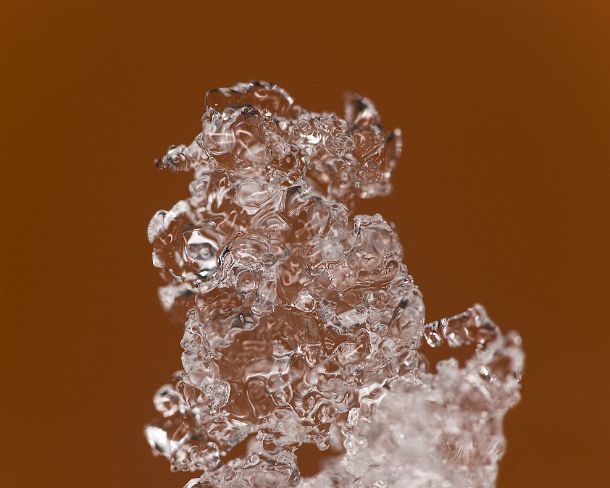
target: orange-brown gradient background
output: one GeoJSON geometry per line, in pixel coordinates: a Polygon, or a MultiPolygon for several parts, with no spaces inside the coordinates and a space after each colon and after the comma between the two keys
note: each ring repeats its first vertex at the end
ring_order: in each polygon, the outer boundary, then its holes
{"type": "Polygon", "coordinates": [[[165,460],[152,457],[142,435],[142,425],[154,416],[151,395],[179,366],[179,330],[169,325],[156,299],[158,281],[144,232],[150,215],[186,195],[187,177],[155,171],[152,162],[171,144],[190,142],[198,130],[205,90],[251,79],[268,79],[286,88],[302,106],[315,110],[342,111],[342,91],[350,88],[374,99],[387,127],[402,127],[405,151],[394,176],[395,192],[388,198],[364,203],[362,212],[379,212],[396,225],[405,249],[405,259],[425,295],[429,320],[459,312],[479,300],[502,327],[520,330],[527,354],[522,403],[505,419],[508,449],[500,470],[498,487],[607,487],[609,465],[608,258],[610,123],[610,4],[606,1],[371,1],[363,2],[189,1],[62,1],[2,0],[0,7],[1,227],[1,393],[0,486],[179,488],[190,476],[169,473],[165,460]]]}

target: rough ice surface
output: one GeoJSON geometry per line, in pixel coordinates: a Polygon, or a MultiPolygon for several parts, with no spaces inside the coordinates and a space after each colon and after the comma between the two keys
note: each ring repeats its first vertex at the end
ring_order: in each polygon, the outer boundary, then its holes
{"type": "Polygon", "coordinates": [[[390,177],[401,151],[400,131],[385,132],[372,101],[354,94],[346,94],[344,119],[332,113],[313,113],[300,108],[284,90],[270,83],[252,82],[207,92],[201,132],[190,145],[173,146],[156,165],[173,171],[191,171],[190,197],[153,216],[148,228],[154,263],[166,282],[159,293],[163,307],[184,326],[182,369],[154,395],[154,404],[161,418],[146,427],[146,436],[155,453],[167,457],[173,470],[200,472],[188,488],[343,487],[489,487],[495,484],[498,463],[504,452],[502,417],[519,399],[523,355],[517,333],[502,334],[479,304],[453,317],[425,324],[422,295],[407,270],[397,232],[379,215],[353,215],[356,200],[390,193],[390,177]],[[318,473],[305,477],[299,471],[298,451],[305,443],[330,453],[318,473]],[[461,364],[454,357],[431,364],[426,355],[437,347],[472,349],[471,357],[461,364]]]}

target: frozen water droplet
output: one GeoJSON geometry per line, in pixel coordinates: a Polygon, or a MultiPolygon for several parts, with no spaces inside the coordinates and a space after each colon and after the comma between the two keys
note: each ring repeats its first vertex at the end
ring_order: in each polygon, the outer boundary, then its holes
{"type": "Polygon", "coordinates": [[[157,391],[154,397],[154,403],[155,407],[163,416],[168,417],[173,415],[183,408],[182,400],[179,394],[175,391],[171,385],[165,385],[157,391]]]}
{"type": "Polygon", "coordinates": [[[294,303],[295,307],[304,312],[310,312],[314,310],[315,306],[315,300],[312,295],[306,291],[302,291],[297,294],[294,303]]]}
{"type": "Polygon", "coordinates": [[[154,163],[161,169],[169,169],[175,171],[184,171],[190,168],[189,167],[187,157],[185,153],[186,147],[182,145],[183,146],[170,146],[165,156],[154,163]]]}
{"type": "Polygon", "coordinates": [[[186,258],[197,266],[199,275],[206,276],[216,265],[218,248],[218,244],[211,238],[206,236],[203,229],[193,229],[184,233],[183,238],[185,242],[185,250],[186,258]]]}
{"type": "Polygon", "coordinates": [[[439,347],[442,344],[443,340],[441,333],[441,327],[439,322],[434,322],[430,324],[427,324],[424,333],[424,337],[429,346],[433,348],[439,347]]]}

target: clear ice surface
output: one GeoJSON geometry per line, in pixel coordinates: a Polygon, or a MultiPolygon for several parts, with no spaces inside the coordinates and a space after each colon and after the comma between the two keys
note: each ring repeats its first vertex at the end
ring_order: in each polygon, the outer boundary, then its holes
{"type": "Polygon", "coordinates": [[[502,417],[519,399],[523,355],[519,336],[513,332],[503,335],[479,304],[456,316],[425,324],[422,296],[402,260],[402,250],[396,231],[379,215],[353,215],[356,199],[386,195],[391,191],[390,177],[401,150],[400,131],[385,132],[372,101],[349,92],[345,98],[345,116],[305,111],[281,88],[265,82],[251,82],[207,92],[201,131],[190,145],[172,146],[157,163],[160,168],[193,172],[189,198],[153,215],[147,233],[153,248],[153,263],[167,283],[158,291],[163,308],[184,325],[182,369],[154,395],[154,404],[161,417],[144,430],[154,453],[167,457],[173,470],[202,472],[187,488],[347,487],[494,487],[498,463],[504,452],[502,417]],[[328,453],[319,472],[305,478],[299,471],[298,450],[306,443],[328,453]],[[456,349],[472,345],[473,355],[461,365],[454,357],[432,366],[424,353],[440,346],[456,349]]]}

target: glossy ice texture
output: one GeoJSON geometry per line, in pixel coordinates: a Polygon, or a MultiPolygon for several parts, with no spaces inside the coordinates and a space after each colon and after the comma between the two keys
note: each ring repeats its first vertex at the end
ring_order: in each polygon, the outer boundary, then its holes
{"type": "Polygon", "coordinates": [[[425,325],[422,296],[402,260],[402,250],[396,231],[379,215],[353,215],[356,199],[386,195],[391,190],[390,177],[401,150],[400,131],[386,132],[371,101],[352,93],[346,96],[344,119],[330,113],[312,113],[298,107],[284,90],[266,82],[252,82],[207,92],[201,131],[190,145],[173,146],[156,165],[175,171],[191,171],[190,197],[153,216],[148,228],[154,263],[167,283],[159,292],[164,309],[184,325],[182,368],[153,398],[160,419],[146,427],[146,436],[155,453],[168,457],[173,469],[203,473],[188,484],[189,488],[288,487],[493,487],[504,444],[501,423],[505,412],[518,401],[523,356],[517,334],[503,336],[479,305],[453,317],[425,325]],[[304,443],[330,453],[318,474],[303,478],[299,471],[298,450],[304,443]],[[445,345],[450,348],[472,346],[473,356],[460,366],[455,358],[430,365],[424,350],[445,345]]]}

